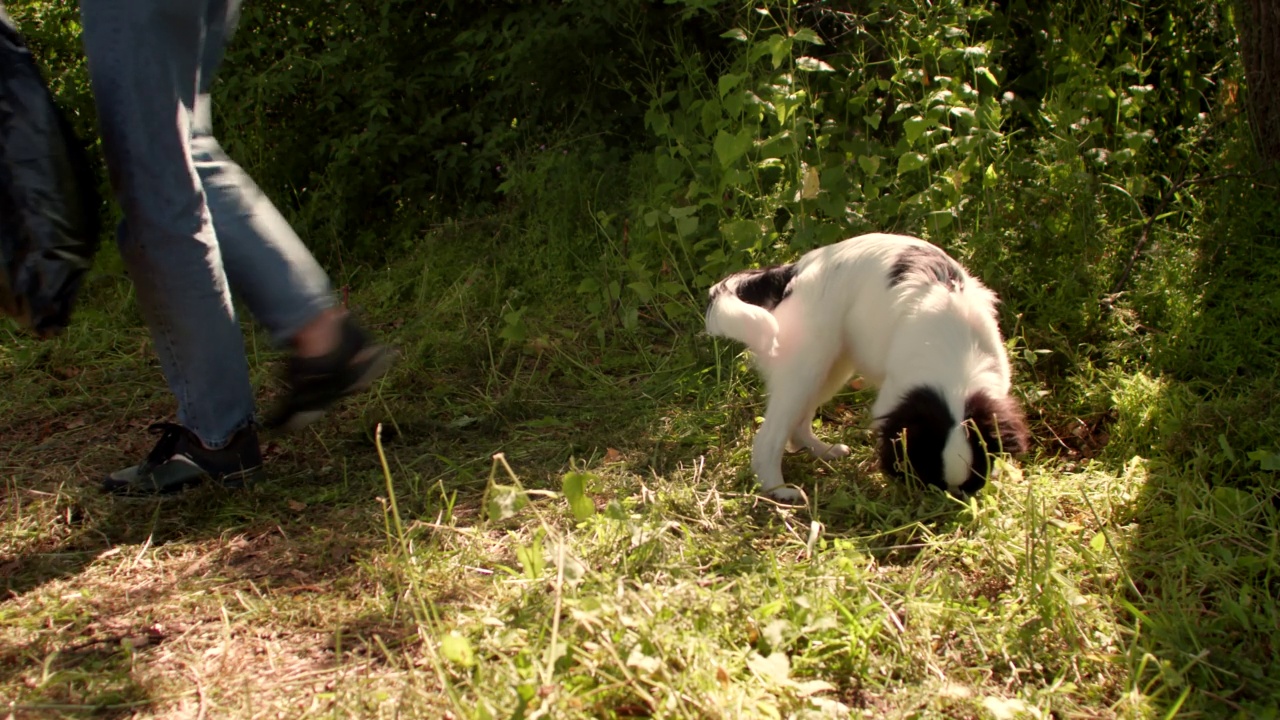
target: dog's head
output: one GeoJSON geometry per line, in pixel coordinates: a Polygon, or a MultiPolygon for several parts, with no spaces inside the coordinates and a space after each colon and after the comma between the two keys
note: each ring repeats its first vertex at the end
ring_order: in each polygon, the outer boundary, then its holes
{"type": "Polygon", "coordinates": [[[966,399],[964,422],[957,423],[941,394],[934,388],[920,385],[906,393],[892,410],[877,423],[880,432],[879,451],[881,469],[887,475],[901,479],[913,477],[924,483],[962,497],[974,494],[985,485],[990,472],[989,454],[1001,452],[1019,454],[1027,450],[1029,442],[1025,417],[1016,402],[1007,397],[994,397],[984,390],[974,392],[966,399]]]}

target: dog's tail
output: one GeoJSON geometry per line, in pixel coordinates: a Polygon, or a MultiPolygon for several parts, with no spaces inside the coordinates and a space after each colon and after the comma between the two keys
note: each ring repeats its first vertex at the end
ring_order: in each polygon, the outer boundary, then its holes
{"type": "Polygon", "coordinates": [[[743,343],[757,355],[774,356],[778,348],[779,325],[771,310],[787,297],[794,272],[793,266],[787,265],[763,270],[746,271],[729,276],[713,287],[710,292],[710,303],[706,315],[706,330],[710,335],[730,338],[743,343]]]}

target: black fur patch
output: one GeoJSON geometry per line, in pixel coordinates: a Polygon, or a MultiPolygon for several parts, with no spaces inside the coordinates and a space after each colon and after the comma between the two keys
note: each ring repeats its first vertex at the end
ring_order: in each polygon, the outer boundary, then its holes
{"type": "Polygon", "coordinates": [[[953,293],[964,287],[964,272],[959,264],[939,248],[932,246],[911,246],[902,251],[890,269],[889,282],[890,287],[896,287],[912,275],[922,276],[928,280],[947,286],[953,293]]]}
{"type": "Polygon", "coordinates": [[[905,479],[909,473],[926,484],[946,490],[942,454],[949,433],[956,423],[942,395],[932,387],[918,386],[906,393],[891,412],[884,418],[879,438],[879,458],[882,471],[893,478],[905,479]]]}
{"type": "Polygon", "coordinates": [[[790,295],[791,289],[790,285],[795,275],[795,266],[790,264],[761,269],[743,271],[729,276],[713,287],[710,292],[710,299],[712,303],[723,294],[731,292],[744,302],[761,307],[771,311],[790,295]]]}
{"type": "MultiPolygon", "coordinates": [[[[920,386],[909,391],[884,421],[879,440],[880,466],[885,475],[901,479],[910,474],[927,484],[947,491],[942,455],[949,434],[955,423],[942,395],[935,388],[920,386]]],[[[1029,433],[1023,412],[1012,398],[995,399],[984,392],[977,392],[967,397],[965,409],[966,432],[972,452],[971,476],[958,488],[969,496],[985,487],[990,470],[989,453],[1022,454],[1029,448],[1029,433]]]]}
{"type": "Polygon", "coordinates": [[[973,455],[972,476],[960,488],[968,494],[973,494],[983,487],[989,474],[989,464],[988,453],[1002,452],[1016,455],[1026,452],[1029,447],[1029,433],[1024,414],[1016,402],[1008,397],[996,399],[981,391],[969,396],[966,400],[965,411],[966,423],[969,427],[968,438],[973,455]]]}

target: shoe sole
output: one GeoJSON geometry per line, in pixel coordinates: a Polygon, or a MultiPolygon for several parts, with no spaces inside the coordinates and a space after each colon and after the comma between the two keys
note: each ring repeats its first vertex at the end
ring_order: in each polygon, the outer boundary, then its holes
{"type": "Polygon", "coordinates": [[[293,433],[301,430],[323,418],[333,404],[344,398],[369,390],[372,384],[389,370],[395,359],[395,351],[383,347],[376,357],[372,359],[362,375],[340,395],[335,397],[328,407],[322,409],[299,411],[274,426],[271,431],[281,433],[293,433]]]}
{"type": "Polygon", "coordinates": [[[264,468],[258,467],[226,475],[219,479],[206,475],[196,481],[180,485],[177,489],[152,493],[144,492],[130,492],[123,490],[104,489],[105,494],[119,502],[171,501],[181,499],[191,492],[205,487],[216,486],[228,491],[242,490],[264,477],[264,468]]]}

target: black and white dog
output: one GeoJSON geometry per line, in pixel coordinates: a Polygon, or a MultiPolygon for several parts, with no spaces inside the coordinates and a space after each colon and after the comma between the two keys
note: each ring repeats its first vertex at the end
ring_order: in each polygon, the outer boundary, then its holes
{"type": "Polygon", "coordinates": [[[871,233],[811,251],[794,264],[733,273],[711,288],[705,328],[709,334],[734,339],[747,345],[768,389],[767,410],[753,445],[752,464],[763,491],[785,501],[799,500],[800,492],[784,486],[780,463],[785,449],[805,448],[816,457],[831,460],[847,456],[849,447],[820,441],[811,430],[815,411],[857,373],[880,391],[872,408],[873,425],[879,432],[879,462],[884,473],[900,478],[909,474],[962,498],[984,487],[989,473],[988,453],[1023,453],[1029,445],[1024,412],[1010,395],[1010,366],[997,322],[996,295],[941,249],[917,238],[871,233]]]}

